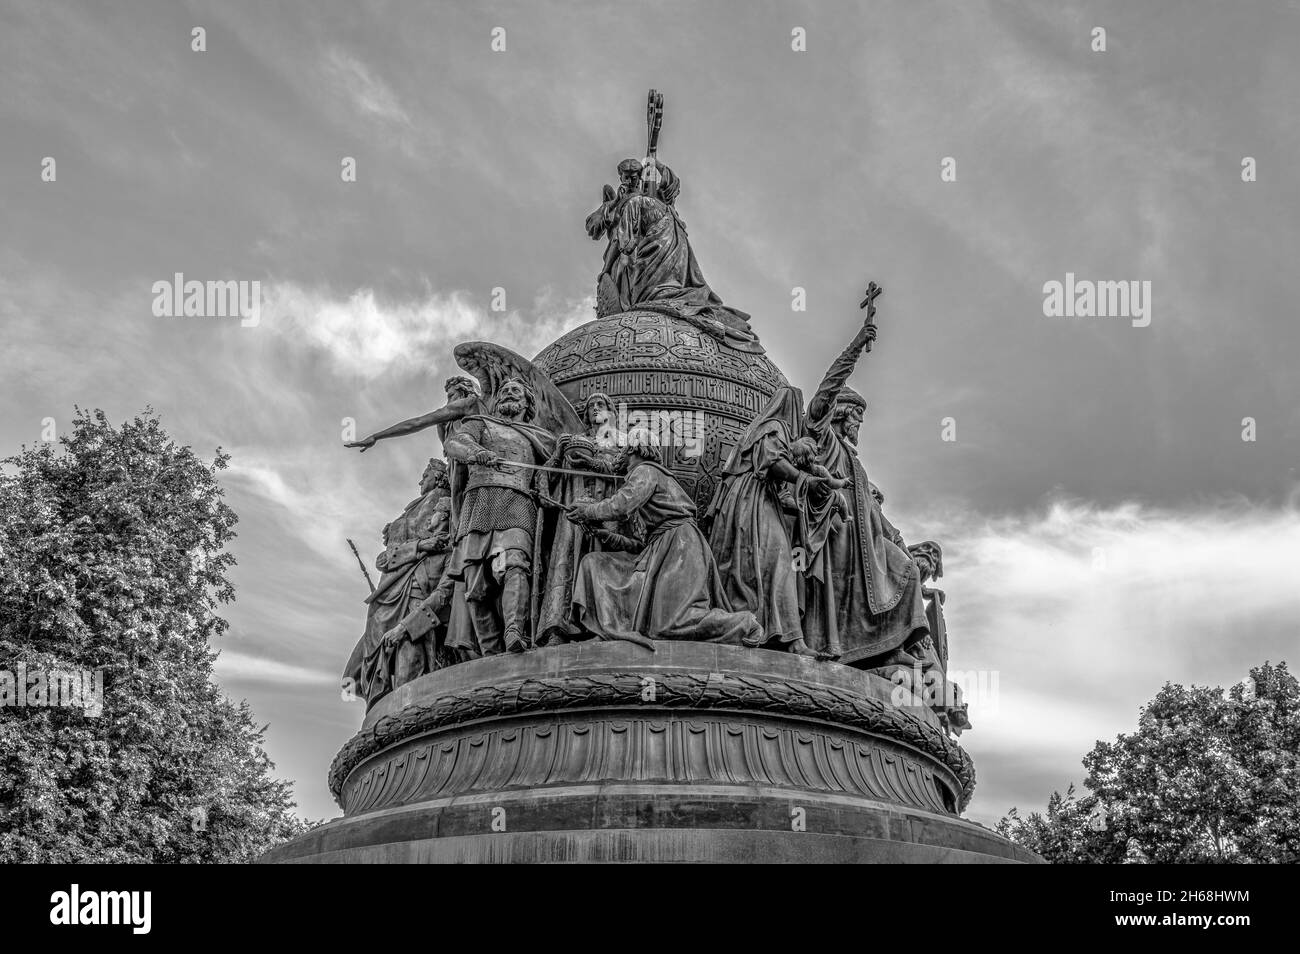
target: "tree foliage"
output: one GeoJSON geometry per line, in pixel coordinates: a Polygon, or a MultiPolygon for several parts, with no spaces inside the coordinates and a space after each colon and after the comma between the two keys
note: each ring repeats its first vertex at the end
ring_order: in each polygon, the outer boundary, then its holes
{"type": "Polygon", "coordinates": [[[1230,689],[1166,684],[1141,714],[1138,729],[1111,742],[1099,742],[1084,760],[1088,793],[1079,798],[1072,787],[1051,797],[1045,812],[1023,817],[1013,808],[996,830],[1057,863],[1111,863],[1137,859],[1173,863],[1294,863],[1300,860],[1300,685],[1283,662],[1274,667],[1267,662],[1230,689]]]}
{"type": "Polygon", "coordinates": [[[0,862],[216,862],[248,860],[305,827],[293,813],[289,784],[275,779],[262,745],[266,728],[257,726],[246,703],[234,703],[213,683],[214,641],[228,626],[217,610],[235,594],[226,574],[235,559],[223,549],[234,536],[235,514],[224,502],[216,474],[229,460],[219,449],[210,466],[169,439],[151,410],[115,429],[101,411],[79,412],[57,449],[43,444],[6,459],[0,472],[0,669],[103,671],[103,714],[50,706],[0,706],[0,862]]]}

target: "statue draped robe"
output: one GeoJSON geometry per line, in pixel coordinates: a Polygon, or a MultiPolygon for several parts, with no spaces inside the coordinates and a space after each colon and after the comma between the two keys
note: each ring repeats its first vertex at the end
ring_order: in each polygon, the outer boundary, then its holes
{"type": "Polygon", "coordinates": [[[763,351],[749,325],[747,314],[725,305],[707,283],[689,243],[685,226],[674,208],[659,199],[644,195],[633,195],[622,205],[614,237],[621,259],[609,272],[616,283],[620,309],[624,311],[639,307],[662,311],[692,323],[738,350],[756,352],[763,351]]]}
{"type": "Polygon", "coordinates": [[[798,581],[781,499],[785,483],[774,471],[781,462],[793,472],[789,444],[799,436],[801,412],[799,391],[788,387],[779,390],[763,413],[749,427],[723,467],[718,490],[708,510],[712,520],[709,540],[730,604],[753,612],[763,629],[766,641],[793,642],[803,637],[800,616],[798,581]]]}
{"type": "Polygon", "coordinates": [[[855,447],[836,434],[831,422],[836,400],[866,343],[862,334],[835,360],[809,405],[805,423],[805,432],[818,441],[818,460],[835,477],[852,479],[845,491],[852,519],[845,521],[824,545],[825,563],[813,564],[821,572],[805,575],[804,635],[810,649],[848,665],[867,663],[928,634],[928,623],[916,566],[904,547],[900,533],[883,516],[855,447]]]}
{"type": "MultiPolygon", "coordinates": [[[[536,625],[536,641],[539,646],[560,644],[579,634],[570,613],[577,570],[583,557],[589,552],[600,550],[602,546],[592,535],[570,521],[563,513],[546,508],[539,510],[537,541],[550,540],[549,557],[536,569],[542,581],[536,625]]],[[[586,477],[569,474],[551,474],[548,483],[549,496],[565,507],[581,499],[598,501],[605,498],[613,487],[613,481],[596,476],[586,477]]],[[[553,454],[547,464],[572,469],[590,469],[596,458],[604,461],[603,473],[612,473],[617,446],[601,446],[598,441],[596,449],[590,457],[580,453],[553,454]]]]}
{"type": "Polygon", "coordinates": [[[739,645],[743,640],[756,641],[762,631],[751,613],[730,611],[709,547],[694,519],[697,509],[674,476],[660,465],[646,462],[634,467],[620,490],[588,509],[592,520],[640,518],[647,540],[639,552],[615,551],[590,552],[582,559],[574,588],[573,613],[581,628],[603,639],[629,640],[653,649],[653,639],[683,639],[739,645]]]}
{"type": "Polygon", "coordinates": [[[606,187],[606,197],[601,206],[588,216],[586,223],[588,232],[594,238],[604,235],[607,239],[601,271],[597,279],[597,316],[602,317],[624,310],[620,306],[619,291],[619,274],[625,264],[615,237],[623,206],[633,194],[621,184],[616,193],[610,195],[610,187],[606,187]]]}

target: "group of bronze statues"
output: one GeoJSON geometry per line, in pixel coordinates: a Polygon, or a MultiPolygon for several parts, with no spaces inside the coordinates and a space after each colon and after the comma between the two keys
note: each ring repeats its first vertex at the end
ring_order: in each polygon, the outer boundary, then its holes
{"type": "MultiPolygon", "coordinates": [[[[456,360],[475,375],[447,381],[447,405],[349,444],[365,451],[379,440],[437,427],[447,460],[431,459],[420,482],[420,496],[386,527],[364,633],[344,673],[369,703],[422,674],[466,660],[590,639],[631,641],[653,649],[656,640],[693,640],[777,650],[866,669],[947,672],[947,648],[940,592],[927,585],[942,574],[940,547],[929,541],[909,548],[881,511],[883,496],[867,476],[855,449],[866,402],[845,382],[876,337],[874,293],[868,293],[866,322],[829,369],[806,407],[800,389],[782,385],[746,429],[718,474],[713,498],[702,513],[668,467],[657,436],[647,430],[618,431],[615,401],[599,392],[574,405],[531,362],[498,345],[475,341],[456,347],[456,360]]],[[[650,158],[621,162],[619,188],[606,186],[601,206],[586,219],[588,235],[608,242],[597,293],[598,315],[638,309],[667,313],[738,351],[762,351],[745,314],[725,305],[704,281],[674,203],[681,184],[669,168],[650,158]]],[[[962,706],[936,706],[952,729],[966,725],[962,706]]]]}
{"type": "Polygon", "coordinates": [[[782,386],[748,427],[722,469],[712,501],[702,515],[664,461],[657,435],[647,430],[617,431],[614,402],[597,392],[574,408],[523,359],[499,347],[477,343],[456,349],[461,362],[489,367],[483,397],[467,377],[449,380],[447,406],[354,443],[364,451],[380,439],[438,426],[447,460],[431,459],[420,482],[420,496],[384,529],[385,548],[376,561],[382,576],[370,598],[366,630],[346,672],[370,703],[419,675],[469,659],[593,638],[631,641],[652,648],[655,640],[686,639],[779,650],[868,669],[947,670],[941,592],[926,586],[941,574],[941,548],[931,540],[909,548],[881,510],[883,496],[866,475],[855,448],[866,402],[845,382],[877,332],[871,316],[832,365],[806,408],[798,388],[782,386]],[[539,383],[549,411],[539,414],[539,383]]]}

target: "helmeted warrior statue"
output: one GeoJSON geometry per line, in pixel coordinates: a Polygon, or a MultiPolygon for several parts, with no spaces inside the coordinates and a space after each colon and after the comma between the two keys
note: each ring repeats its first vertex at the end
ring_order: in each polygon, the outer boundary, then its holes
{"type": "Polygon", "coordinates": [[[554,449],[555,435],[531,423],[536,414],[535,399],[530,388],[521,380],[509,379],[495,392],[492,413],[466,416],[444,445],[448,456],[468,466],[464,499],[459,503],[455,545],[447,572],[449,579],[464,583],[466,604],[478,650],[486,656],[504,651],[521,652],[529,647],[530,633],[531,577],[537,507],[534,491],[535,470],[517,464],[536,465],[547,461],[554,449]]]}

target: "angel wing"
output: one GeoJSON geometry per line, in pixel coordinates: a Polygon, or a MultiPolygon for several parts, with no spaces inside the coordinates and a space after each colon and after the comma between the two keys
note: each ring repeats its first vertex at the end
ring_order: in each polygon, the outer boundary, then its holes
{"type": "Polygon", "coordinates": [[[584,426],[576,411],[552,381],[527,359],[507,348],[490,342],[474,341],[458,344],[453,351],[458,364],[480,381],[485,403],[489,403],[501,384],[512,377],[525,382],[533,391],[537,401],[535,424],[553,433],[583,433],[584,426]]]}

